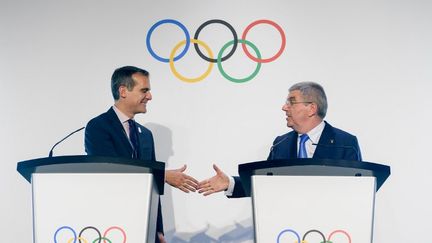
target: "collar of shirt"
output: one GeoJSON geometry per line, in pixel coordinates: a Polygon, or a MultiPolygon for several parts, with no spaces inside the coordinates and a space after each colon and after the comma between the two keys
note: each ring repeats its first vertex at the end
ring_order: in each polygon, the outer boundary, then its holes
{"type": "Polygon", "coordinates": [[[131,119],[122,112],[114,105],[113,104],[113,109],[121,123],[128,138],[130,138],[129,131],[129,125],[128,120],[131,119]]]}
{"type": "MultiPolygon", "coordinates": [[[[314,153],[316,149],[316,145],[312,145],[315,143],[318,143],[325,126],[325,122],[323,121],[322,120],[317,126],[307,133],[309,140],[306,141],[306,150],[308,158],[312,158],[314,153]]],[[[297,154],[299,149],[300,136],[303,134],[298,134],[297,147],[297,154]]]]}

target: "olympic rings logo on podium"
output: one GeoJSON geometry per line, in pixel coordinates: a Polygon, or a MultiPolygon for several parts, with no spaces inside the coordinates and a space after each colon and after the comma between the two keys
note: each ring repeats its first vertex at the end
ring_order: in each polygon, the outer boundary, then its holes
{"type": "Polygon", "coordinates": [[[327,238],[327,240],[325,236],[321,231],[314,229],[308,231],[303,235],[302,239],[300,239],[300,235],[295,231],[291,229],[285,229],[280,232],[277,237],[277,243],[283,243],[281,242],[281,238],[285,233],[290,233],[294,234],[297,239],[298,240],[294,242],[297,243],[311,243],[306,240],[307,235],[311,234],[312,233],[316,233],[320,235],[322,239],[323,240],[319,243],[333,243],[331,240],[332,237],[337,234],[341,234],[345,235],[348,241],[348,243],[352,242],[350,234],[346,231],[342,230],[335,230],[330,233],[327,238]]]}
{"type": "Polygon", "coordinates": [[[79,232],[78,237],[76,232],[72,227],[68,226],[62,226],[57,229],[54,234],[54,243],[61,243],[57,241],[57,239],[59,232],[67,230],[72,232],[73,237],[68,237],[68,239],[65,243],[120,243],[120,242],[113,241],[113,240],[107,237],[108,233],[112,230],[119,230],[123,237],[123,239],[121,243],[126,243],[126,234],[125,230],[120,227],[116,226],[112,226],[105,230],[105,231],[102,236],[100,230],[95,227],[91,226],[88,226],[84,228],[79,232]],[[94,239],[90,239],[90,240],[84,237],[83,233],[88,230],[92,230],[96,232],[98,236],[94,239]]]}
{"type": "Polygon", "coordinates": [[[146,39],[147,48],[152,57],[161,62],[169,63],[170,68],[175,77],[185,82],[191,83],[198,82],[206,78],[210,73],[213,67],[213,64],[216,63],[221,74],[227,79],[232,82],[239,83],[243,83],[252,80],[259,72],[262,63],[272,62],[281,56],[286,46],[286,39],[284,31],[278,24],[273,21],[265,19],[257,20],[249,24],[242,33],[241,39],[239,39],[233,26],[224,20],[216,19],[209,20],[200,25],[196,31],[193,38],[190,38],[190,35],[186,27],[178,21],[173,19],[163,19],[152,25],[147,34],[146,39]],[[276,54],[268,58],[262,58],[260,51],[254,44],[246,39],[247,35],[251,29],[260,24],[267,24],[275,28],[279,33],[281,37],[281,45],[276,54]],[[184,32],[185,38],[176,44],[170,53],[168,58],[160,56],[154,52],[151,42],[151,37],[156,28],[164,24],[172,24],[178,27],[184,32]],[[223,68],[222,63],[230,58],[236,51],[239,42],[240,43],[244,52],[248,58],[257,63],[255,70],[249,76],[242,78],[235,78],[229,75],[223,68]],[[183,57],[189,49],[191,43],[193,43],[195,50],[201,58],[209,63],[207,69],[199,77],[185,77],[176,70],[174,63],[183,57]],[[199,35],[204,28],[212,24],[222,24],[230,30],[234,39],[228,42],[218,51],[216,59],[212,50],[206,43],[199,39],[199,35]],[[250,53],[247,47],[248,45],[255,52],[255,56],[250,53]],[[224,56],[225,50],[232,45],[230,52],[224,56]],[[200,48],[200,46],[205,49],[207,55],[203,54],[200,48]],[[184,46],[183,50],[177,55],[177,51],[183,46],[184,46]]]}

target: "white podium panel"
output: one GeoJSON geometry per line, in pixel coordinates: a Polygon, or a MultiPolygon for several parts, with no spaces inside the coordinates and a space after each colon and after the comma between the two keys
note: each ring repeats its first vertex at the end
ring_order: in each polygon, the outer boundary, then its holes
{"type": "Polygon", "coordinates": [[[139,243],[154,242],[158,197],[152,174],[140,173],[73,173],[69,174],[61,173],[32,173],[34,237],[34,243],[91,243],[95,242],[114,243],[121,243],[126,242],[139,243]]]}
{"type": "Polygon", "coordinates": [[[373,229],[374,197],[376,189],[376,177],[313,176],[252,176],[252,196],[256,243],[299,243],[303,241],[309,243],[329,242],[338,243],[361,243],[372,242],[373,229]]]}

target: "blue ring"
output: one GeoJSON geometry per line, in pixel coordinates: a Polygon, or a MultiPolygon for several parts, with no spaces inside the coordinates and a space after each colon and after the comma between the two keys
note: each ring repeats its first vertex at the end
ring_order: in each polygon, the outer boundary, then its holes
{"type": "Polygon", "coordinates": [[[290,232],[295,234],[297,236],[298,242],[298,243],[302,242],[300,241],[300,237],[299,234],[295,231],[290,229],[286,229],[282,231],[281,231],[278,236],[277,239],[277,243],[281,242],[280,241],[280,238],[282,235],[283,234],[286,232],[290,232]]]}
{"type": "Polygon", "coordinates": [[[174,61],[176,61],[183,57],[186,53],[187,52],[190,45],[190,36],[187,29],[186,28],[183,24],[176,20],[170,19],[165,19],[157,22],[150,28],[147,34],[146,41],[147,48],[151,55],[156,59],[162,62],[168,63],[169,62],[169,58],[163,58],[159,56],[155,53],[151,47],[150,38],[152,33],[158,26],[163,24],[170,23],[176,25],[182,29],[185,34],[186,40],[185,48],[184,49],[178,56],[174,57],[174,61]]]}
{"type": "Polygon", "coordinates": [[[68,229],[72,231],[74,235],[74,241],[72,242],[76,243],[76,239],[77,239],[76,233],[71,227],[67,226],[63,226],[58,229],[56,231],[54,235],[54,242],[57,243],[57,234],[60,230],[64,229],[68,229]]]}

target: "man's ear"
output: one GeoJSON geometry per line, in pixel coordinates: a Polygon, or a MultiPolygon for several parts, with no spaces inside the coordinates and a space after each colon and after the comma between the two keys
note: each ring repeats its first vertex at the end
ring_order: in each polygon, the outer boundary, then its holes
{"type": "Polygon", "coordinates": [[[122,85],[122,86],[119,87],[119,95],[121,98],[125,98],[127,93],[127,87],[122,85]]]}
{"type": "Polygon", "coordinates": [[[312,103],[308,106],[310,107],[308,116],[311,117],[315,115],[317,115],[318,111],[318,107],[316,103],[312,103]]]}

